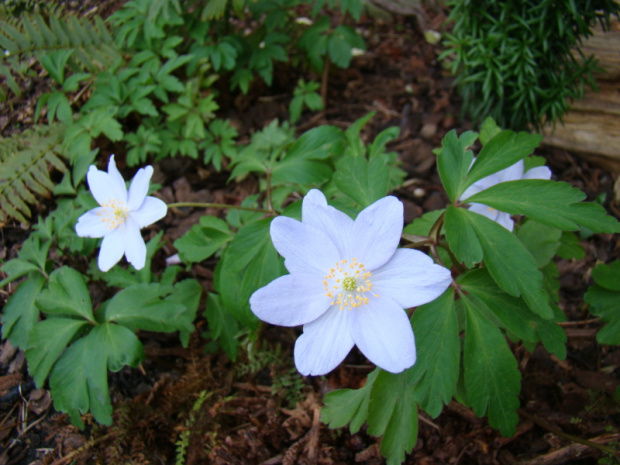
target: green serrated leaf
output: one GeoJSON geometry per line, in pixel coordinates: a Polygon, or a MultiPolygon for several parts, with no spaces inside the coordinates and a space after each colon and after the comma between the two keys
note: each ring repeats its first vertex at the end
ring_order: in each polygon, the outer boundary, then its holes
{"type": "Polygon", "coordinates": [[[12,345],[25,349],[29,346],[32,330],[39,317],[39,311],[35,304],[35,300],[40,293],[46,283],[46,279],[42,276],[34,275],[27,280],[21,283],[17,289],[9,299],[2,312],[1,320],[2,326],[2,339],[8,339],[12,345]]]}
{"type": "Polygon", "coordinates": [[[256,328],[258,321],[249,308],[249,298],[253,292],[285,273],[285,269],[272,243],[269,231],[272,218],[266,218],[246,225],[242,227],[227,248],[216,269],[215,290],[220,294],[222,304],[240,323],[251,328],[256,328]]]}
{"type": "Polygon", "coordinates": [[[101,316],[101,321],[120,324],[133,330],[142,329],[152,331],[171,332],[179,330],[193,331],[193,325],[183,317],[187,308],[181,303],[166,299],[173,289],[155,282],[151,284],[140,284],[131,286],[119,292],[108,302],[101,316]]]}
{"type": "Polygon", "coordinates": [[[620,232],[620,223],[614,218],[608,215],[602,206],[592,203],[579,203],[586,196],[582,192],[566,183],[548,180],[531,179],[503,182],[490,187],[468,198],[467,202],[474,202],[483,204],[511,214],[523,214],[540,223],[550,227],[565,230],[577,230],[581,226],[585,226],[595,232],[620,232]]]}
{"type": "Polygon", "coordinates": [[[597,342],[604,344],[620,344],[620,292],[608,289],[598,285],[593,285],[588,290],[583,299],[590,305],[590,313],[599,317],[602,321],[608,323],[601,328],[597,334],[597,342]]]}
{"type": "Polygon", "coordinates": [[[364,157],[347,155],[336,162],[336,171],[333,177],[336,187],[348,197],[357,203],[360,207],[365,208],[386,195],[389,187],[389,169],[385,155],[376,157],[369,161],[364,157]]]}
{"type": "Polygon", "coordinates": [[[473,153],[468,149],[477,139],[477,133],[469,131],[464,133],[458,138],[455,130],[451,130],[442,141],[442,147],[438,155],[437,164],[440,177],[447,194],[451,202],[455,203],[465,189],[464,182],[465,177],[473,160],[473,153]]]}
{"type": "Polygon", "coordinates": [[[446,208],[444,226],[447,240],[452,251],[458,260],[464,263],[467,268],[471,268],[476,263],[480,263],[483,258],[483,250],[477,238],[476,231],[468,221],[463,209],[457,208],[451,205],[446,208]]]}
{"type": "Polygon", "coordinates": [[[343,389],[337,390],[327,393],[324,397],[324,406],[321,411],[321,421],[327,424],[332,429],[344,427],[348,424],[351,434],[357,433],[367,418],[371,391],[375,380],[380,371],[378,368],[369,374],[363,387],[356,389],[343,389]]]}
{"type": "Polygon", "coordinates": [[[574,233],[567,231],[563,231],[561,237],[560,242],[560,246],[556,252],[559,257],[563,258],[568,260],[573,258],[579,260],[585,258],[585,252],[584,247],[580,244],[579,239],[574,233]]]}
{"type": "Polygon", "coordinates": [[[511,166],[531,153],[539,145],[542,140],[542,136],[523,132],[517,133],[507,130],[499,132],[484,145],[477,158],[466,176],[462,186],[465,189],[477,181],[485,177],[511,166]]]}
{"type": "Polygon", "coordinates": [[[444,294],[435,300],[416,309],[411,319],[411,323],[416,336],[417,358],[416,364],[407,371],[409,384],[414,384],[414,398],[425,411],[434,418],[440,414],[444,405],[449,403],[454,393],[458,379],[460,351],[460,341],[458,331],[458,327],[454,305],[454,290],[450,287],[444,294]]]}
{"type": "Polygon", "coordinates": [[[517,231],[517,237],[528,250],[532,256],[536,261],[538,268],[541,268],[549,263],[555,255],[560,246],[560,239],[563,233],[558,229],[549,227],[530,220],[521,226],[517,231]]]}
{"type": "Polygon", "coordinates": [[[33,377],[37,386],[42,388],[49,373],[59,356],[79,330],[89,324],[84,320],[80,320],[65,318],[49,318],[35,324],[32,333],[31,342],[26,353],[30,373],[33,377]]]}
{"type": "Polygon", "coordinates": [[[508,295],[500,289],[485,269],[479,269],[470,271],[460,276],[458,280],[460,287],[469,294],[469,298],[480,312],[491,322],[515,335],[526,342],[534,343],[541,340],[546,349],[562,359],[565,358],[566,350],[565,344],[566,336],[564,330],[553,321],[544,319],[532,312],[522,300],[508,295]]]}
{"type": "Polygon", "coordinates": [[[592,270],[592,277],[597,285],[610,290],[616,291],[620,291],[620,259],[607,265],[603,264],[599,265],[592,270]]]}
{"type": "Polygon", "coordinates": [[[184,263],[192,263],[202,261],[209,257],[225,246],[229,242],[233,239],[233,234],[225,221],[210,215],[205,215],[200,218],[199,223],[195,225],[185,234],[173,243],[179,252],[179,256],[184,263]]]}
{"type": "Polygon", "coordinates": [[[81,428],[85,427],[79,415],[90,410],[97,422],[107,425],[112,425],[112,408],[108,391],[107,370],[118,371],[125,365],[136,366],[141,362],[144,356],[143,347],[137,337],[127,328],[114,324],[102,324],[97,326],[85,336],[73,343],[61,356],[53,367],[50,377],[50,388],[56,410],[68,413],[72,423],[81,428]]]}
{"type": "Polygon", "coordinates": [[[94,316],[92,312],[92,304],[88,290],[83,275],[76,270],[66,266],[56,270],[50,274],[48,288],[44,290],[36,300],[37,307],[46,314],[81,318],[90,321],[94,321],[94,316]]]}
{"type": "Polygon", "coordinates": [[[515,432],[518,421],[518,415],[516,411],[519,406],[520,381],[521,377],[516,359],[510,350],[504,336],[499,329],[480,314],[474,302],[465,296],[461,296],[464,302],[467,313],[467,328],[464,347],[464,379],[467,398],[477,417],[487,414],[490,426],[499,429],[503,436],[512,436],[515,432]]]}
{"type": "Polygon", "coordinates": [[[179,336],[183,347],[187,347],[189,343],[189,338],[194,329],[193,322],[195,319],[198,307],[203,294],[203,289],[199,282],[194,279],[187,279],[177,283],[173,288],[173,292],[165,299],[168,301],[177,302],[185,306],[185,310],[179,319],[185,321],[184,325],[178,324],[179,332],[179,336]]]}
{"type": "Polygon", "coordinates": [[[542,288],[543,279],[534,259],[528,251],[514,235],[505,228],[486,217],[465,209],[457,209],[453,207],[449,207],[446,213],[446,232],[448,232],[448,213],[454,211],[455,217],[459,217],[459,224],[463,225],[464,230],[473,231],[474,235],[468,234],[469,240],[477,240],[483,252],[484,262],[493,278],[505,292],[516,297],[522,296],[530,309],[545,319],[549,319],[553,316],[553,312],[549,305],[549,298],[542,288]]]}
{"type": "Polygon", "coordinates": [[[368,410],[368,432],[375,436],[382,436],[380,452],[387,460],[387,465],[400,465],[405,459],[405,454],[411,452],[417,441],[418,427],[418,411],[414,396],[414,387],[407,383],[407,373],[393,374],[381,370],[373,385],[370,397],[370,402],[368,410]]]}
{"type": "Polygon", "coordinates": [[[220,297],[216,294],[210,292],[207,299],[206,309],[204,315],[208,322],[213,340],[218,340],[222,348],[233,362],[236,359],[239,344],[235,336],[239,328],[237,321],[222,305],[220,297]]]}

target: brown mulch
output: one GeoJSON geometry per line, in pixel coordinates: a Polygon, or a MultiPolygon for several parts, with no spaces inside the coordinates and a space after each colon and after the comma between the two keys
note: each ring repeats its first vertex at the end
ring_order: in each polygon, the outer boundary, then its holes
{"type": "MultiPolygon", "coordinates": [[[[36,388],[27,373],[23,353],[3,343],[0,356],[0,465],[93,463],[124,464],[380,464],[379,441],[362,430],[353,436],[346,430],[330,430],[319,421],[322,395],[336,388],[359,388],[372,368],[356,350],[329,376],[303,379],[293,368],[292,349],[296,330],[267,326],[256,343],[233,363],[220,351],[214,352],[201,334],[208,326],[201,316],[187,349],[182,349],[175,336],[141,332],[147,356],[141,367],[110,374],[110,390],[115,409],[113,427],[98,426],[88,414],[84,432],[70,425],[67,416],[54,411],[47,390],[36,388]]],[[[521,344],[512,346],[523,374],[520,419],[515,437],[505,438],[467,408],[452,402],[436,420],[421,413],[418,444],[407,458],[407,464],[564,464],[617,463],[596,449],[577,442],[578,438],[614,447],[620,438],[620,401],[615,395],[619,382],[620,348],[597,345],[595,337],[601,323],[589,315],[582,299],[595,264],[620,258],[620,244],[616,236],[596,235],[582,242],[588,255],[582,262],[560,260],[562,307],[570,321],[562,324],[568,335],[568,359],[560,361],[539,347],[529,354],[521,344]]],[[[438,47],[426,43],[411,18],[386,22],[366,20],[364,26],[369,52],[355,60],[350,70],[334,70],[329,81],[328,110],[302,119],[299,126],[305,129],[324,123],[346,127],[371,110],[377,113],[363,133],[368,142],[385,127],[400,126],[400,137],[388,146],[399,153],[408,178],[397,194],[405,203],[407,222],[446,203],[431,152],[450,128],[465,131],[472,126],[460,117],[459,99],[450,85],[452,81],[437,61],[438,47]]],[[[193,161],[179,158],[156,166],[155,181],[163,184],[161,195],[168,201],[196,201],[237,203],[257,190],[256,181],[250,178],[238,185],[226,184],[227,175],[210,172],[193,161]]],[[[243,139],[275,117],[285,120],[289,96],[299,76],[285,66],[277,67],[273,89],[256,84],[247,96],[234,98],[221,91],[222,114],[232,119],[243,139]]],[[[612,175],[561,149],[540,149],[557,179],[567,181],[583,190],[591,201],[603,194],[611,212],[615,212],[612,175]]],[[[173,244],[205,211],[177,210],[145,233],[151,235],[164,228],[166,244],[159,260],[174,253],[173,244]]],[[[31,124],[31,112],[37,89],[12,106],[13,112],[0,111],[4,128],[31,124]]],[[[16,226],[8,225],[2,229],[4,259],[12,259],[26,235],[16,226]]],[[[215,262],[211,260],[193,266],[191,273],[209,290],[215,262]]],[[[438,28],[444,16],[429,11],[428,23],[438,28]]],[[[0,292],[5,302],[11,289],[0,292]]]]}

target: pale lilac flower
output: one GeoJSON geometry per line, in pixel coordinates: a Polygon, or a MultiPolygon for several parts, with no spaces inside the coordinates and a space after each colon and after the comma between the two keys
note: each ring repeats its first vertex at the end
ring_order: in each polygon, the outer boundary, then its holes
{"type": "Polygon", "coordinates": [[[255,315],[268,323],[285,326],[303,325],[303,333],[296,342],[294,352],[296,367],[303,375],[323,375],[334,369],[356,345],[371,362],[392,373],[398,373],[412,366],[417,359],[413,331],[405,309],[429,302],[441,295],[451,282],[450,270],[436,264],[424,253],[410,249],[397,249],[403,227],[403,204],[392,195],[379,200],[362,211],[355,221],[342,212],[328,205],[325,197],[319,190],[311,190],[302,201],[302,222],[286,217],[275,218],[271,225],[271,235],[275,248],[285,259],[285,265],[290,274],[281,277],[255,292],[250,299],[251,308],[255,315]]]}
{"type": "MultiPolygon", "coordinates": [[[[490,187],[503,182],[526,179],[540,179],[549,180],[552,174],[549,168],[545,166],[534,167],[524,173],[524,163],[521,159],[520,161],[511,166],[479,180],[467,188],[460,198],[460,202],[467,203],[468,198],[490,187]]],[[[499,211],[496,209],[486,205],[477,203],[471,203],[468,209],[474,212],[485,216],[499,224],[510,231],[513,231],[514,223],[509,213],[499,211]]]]}
{"type": "Polygon", "coordinates": [[[108,172],[100,171],[92,164],[87,174],[87,181],[92,194],[100,206],[87,212],[80,217],[76,226],[77,235],[83,237],[103,238],[98,258],[98,266],[103,272],[107,271],[125,255],[128,261],[137,269],[141,269],[145,266],[146,246],[139,230],[164,217],[167,211],[167,205],[161,200],[147,195],[150,179],[153,173],[152,165],[139,169],[132,181],[128,192],[124,180],[117,168],[112,154],[109,160],[108,172]]]}

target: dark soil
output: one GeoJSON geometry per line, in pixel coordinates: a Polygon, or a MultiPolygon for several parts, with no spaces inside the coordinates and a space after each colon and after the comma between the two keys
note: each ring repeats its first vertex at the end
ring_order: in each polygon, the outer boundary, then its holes
{"type": "MultiPolygon", "coordinates": [[[[47,389],[36,389],[26,370],[23,353],[4,343],[0,357],[0,465],[94,463],[117,464],[380,464],[379,440],[362,431],[352,436],[347,430],[329,430],[319,419],[323,395],[333,389],[360,387],[373,367],[355,350],[337,370],[322,378],[303,378],[294,370],[292,350],[297,330],[266,326],[256,344],[246,344],[235,364],[201,337],[208,325],[201,315],[188,348],[182,348],[176,335],[140,332],[148,357],[138,370],[128,368],[110,375],[109,381],[114,408],[114,425],[108,428],[97,424],[86,414],[84,432],[70,425],[67,415],[55,413],[47,389]]],[[[581,261],[560,260],[561,306],[570,321],[562,324],[568,335],[568,359],[559,360],[538,346],[531,354],[520,343],[512,346],[523,374],[520,419],[515,437],[505,438],[462,405],[452,402],[437,419],[421,414],[418,444],[407,458],[407,464],[570,464],[619,463],[599,450],[579,442],[579,438],[616,448],[620,433],[620,402],[617,396],[620,348],[597,345],[595,335],[602,324],[588,313],[582,297],[591,281],[590,272],[596,264],[620,258],[618,236],[596,235],[582,241],[588,255],[581,261]]],[[[331,70],[326,111],[300,121],[300,132],[324,123],[346,127],[372,110],[377,113],[363,132],[368,141],[387,126],[400,126],[401,134],[388,148],[398,152],[408,176],[405,185],[395,193],[405,202],[407,223],[429,210],[442,208],[447,201],[440,184],[431,150],[440,145],[441,138],[453,127],[460,133],[472,125],[460,117],[460,106],[450,78],[437,61],[438,47],[425,42],[412,17],[384,22],[367,19],[363,25],[369,50],[347,70],[331,70]]],[[[238,185],[226,184],[227,174],[216,174],[188,159],[180,158],[156,165],[155,181],[164,185],[160,193],[167,202],[198,201],[236,203],[257,191],[256,181],[250,178],[238,185]]],[[[275,118],[286,119],[289,99],[299,75],[284,65],[277,70],[273,89],[256,84],[247,96],[231,96],[223,88],[220,100],[223,116],[230,118],[245,139],[275,118]]],[[[613,178],[609,173],[564,150],[543,148],[537,153],[546,157],[556,179],[567,181],[583,190],[590,200],[602,197],[611,214],[619,212],[613,196],[613,178]]],[[[163,228],[166,242],[154,266],[164,266],[164,258],[175,253],[172,242],[190,228],[205,211],[178,209],[144,233],[149,236],[163,228]]],[[[23,98],[0,111],[4,134],[32,123],[32,106],[45,87],[44,76],[23,98]]],[[[27,233],[10,223],[2,228],[1,259],[13,259],[27,233]]],[[[190,273],[211,290],[214,260],[195,265],[190,273]]],[[[428,11],[427,24],[438,29],[445,18],[442,13],[428,11]]],[[[4,302],[15,287],[7,287],[0,295],[4,302]]],[[[123,153],[117,153],[118,164],[123,168],[123,153]]]]}

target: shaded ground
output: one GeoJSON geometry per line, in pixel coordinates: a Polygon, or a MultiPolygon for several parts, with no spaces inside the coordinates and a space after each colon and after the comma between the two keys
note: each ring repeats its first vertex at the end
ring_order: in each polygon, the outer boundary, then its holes
{"type": "MultiPolygon", "coordinates": [[[[23,354],[4,343],[0,357],[0,465],[92,463],[121,464],[313,464],[382,463],[377,440],[364,431],[351,436],[347,430],[329,431],[319,420],[322,394],[336,388],[359,387],[373,367],[354,350],[340,367],[324,378],[301,378],[294,369],[291,349],[299,330],[266,326],[257,344],[242,353],[234,365],[220,351],[208,355],[209,343],[200,336],[207,324],[200,316],[188,349],[183,349],[175,336],[140,332],[147,356],[140,369],[127,369],[110,375],[110,388],[115,410],[113,427],[101,427],[87,417],[85,432],[70,426],[67,416],[53,411],[47,390],[35,390],[24,363],[23,354]]],[[[594,337],[601,323],[589,315],[582,301],[593,265],[620,257],[618,237],[598,235],[582,241],[588,256],[581,262],[560,261],[562,307],[570,320],[563,325],[569,337],[567,359],[561,362],[539,347],[531,354],[518,344],[513,347],[523,373],[519,427],[514,438],[503,438],[470,410],[452,402],[436,420],[421,415],[419,441],[406,463],[427,464],[578,464],[617,463],[597,449],[569,440],[566,434],[616,448],[620,429],[620,405],[614,394],[619,384],[620,348],[598,346],[594,337]]],[[[408,222],[424,212],[443,207],[447,200],[440,186],[431,151],[449,129],[466,130],[471,126],[460,118],[459,102],[451,87],[451,81],[435,60],[439,49],[426,43],[411,20],[402,19],[386,23],[368,21],[365,28],[369,53],[355,60],[350,70],[334,72],[329,80],[328,110],[300,121],[303,129],[326,123],[345,127],[370,111],[378,112],[364,132],[369,141],[384,127],[400,126],[402,135],[388,147],[399,153],[409,180],[396,194],[405,202],[408,222]]],[[[238,185],[226,185],[227,175],[208,172],[193,161],[179,158],[156,166],[155,181],[165,185],[161,192],[166,201],[200,201],[238,203],[257,189],[251,178],[238,185]]],[[[285,119],[290,94],[298,76],[285,67],[278,68],[273,89],[256,86],[247,97],[234,99],[223,92],[220,101],[224,115],[232,119],[244,138],[276,117],[285,119]]],[[[591,200],[603,195],[612,214],[618,211],[613,203],[613,179],[609,174],[564,151],[545,148],[538,153],[546,157],[556,179],[565,180],[582,189],[591,200]]],[[[164,228],[166,245],[154,265],[164,267],[163,258],[174,253],[172,242],[186,231],[205,211],[178,210],[144,233],[149,236],[164,228]]],[[[18,123],[28,125],[34,96],[13,103],[12,110],[0,112],[5,133],[18,123]]],[[[4,260],[14,256],[26,234],[9,224],[2,231],[4,260]]],[[[215,261],[209,260],[193,267],[192,272],[209,291],[215,261]]],[[[444,16],[430,13],[429,25],[440,25],[444,16]]],[[[34,87],[34,95],[44,84],[44,79],[34,87]]]]}

